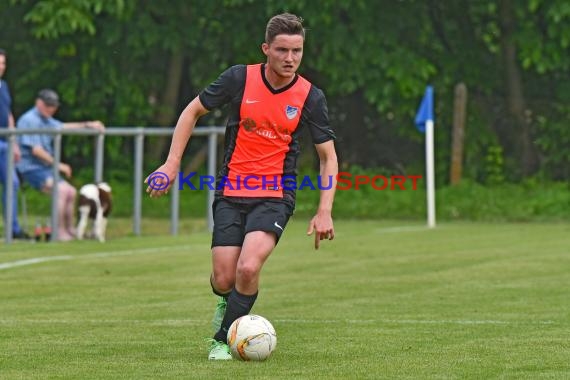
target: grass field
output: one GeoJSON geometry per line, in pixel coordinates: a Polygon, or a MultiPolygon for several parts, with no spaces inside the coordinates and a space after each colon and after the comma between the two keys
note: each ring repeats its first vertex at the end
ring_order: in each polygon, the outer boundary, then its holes
{"type": "Polygon", "coordinates": [[[15,244],[0,250],[0,379],[68,378],[73,379],[191,379],[395,379],[503,379],[570,378],[570,224],[448,224],[429,231],[419,225],[370,221],[336,221],[337,238],[317,251],[311,250],[312,239],[305,236],[305,219],[291,222],[283,239],[263,270],[260,295],[253,311],[272,320],[278,334],[277,351],[266,363],[208,362],[205,339],[210,336],[210,319],[216,302],[209,289],[209,234],[198,227],[186,224],[187,236],[113,237],[122,227],[113,224],[108,243],[76,242],[61,244],[15,244]]]}

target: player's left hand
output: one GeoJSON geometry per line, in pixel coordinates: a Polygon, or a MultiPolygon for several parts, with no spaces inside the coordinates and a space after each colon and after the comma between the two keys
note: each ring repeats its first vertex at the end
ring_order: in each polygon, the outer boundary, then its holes
{"type": "Polygon", "coordinates": [[[315,241],[314,245],[315,249],[319,249],[320,241],[325,239],[332,240],[334,239],[334,228],[332,218],[330,212],[318,212],[311,220],[307,231],[307,235],[315,234],[315,241]]]}

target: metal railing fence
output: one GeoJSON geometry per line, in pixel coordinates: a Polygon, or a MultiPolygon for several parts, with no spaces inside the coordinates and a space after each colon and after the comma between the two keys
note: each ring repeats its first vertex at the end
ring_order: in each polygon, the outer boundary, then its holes
{"type": "MultiPolygon", "coordinates": [[[[61,143],[63,135],[95,136],[96,140],[94,169],[94,183],[101,182],[103,178],[104,156],[104,142],[106,136],[133,136],[134,142],[133,205],[133,233],[138,236],[141,232],[143,181],[144,142],[145,136],[171,136],[174,130],[173,128],[156,127],[108,127],[103,131],[88,129],[71,129],[47,130],[42,128],[21,130],[17,129],[0,128],[0,137],[6,137],[7,143],[7,163],[1,163],[7,165],[5,189],[7,202],[5,211],[6,217],[4,225],[5,243],[9,245],[12,241],[12,222],[13,206],[11,200],[13,196],[13,175],[15,164],[13,154],[13,143],[18,135],[31,134],[47,134],[54,135],[54,161],[52,165],[54,184],[58,184],[60,176],[58,168],[61,161],[61,143]]],[[[208,136],[208,142],[208,175],[214,177],[216,173],[216,161],[217,137],[225,132],[225,127],[196,127],[191,136],[208,136]]],[[[170,231],[172,235],[178,235],[179,203],[180,191],[171,191],[171,226],[170,231]]],[[[51,196],[51,220],[52,230],[51,241],[58,240],[57,228],[59,211],[57,207],[58,187],[54,185],[51,196]]],[[[213,219],[211,207],[214,195],[214,190],[208,190],[207,206],[208,227],[212,231],[213,219]]],[[[175,180],[173,187],[178,185],[175,180]]]]}

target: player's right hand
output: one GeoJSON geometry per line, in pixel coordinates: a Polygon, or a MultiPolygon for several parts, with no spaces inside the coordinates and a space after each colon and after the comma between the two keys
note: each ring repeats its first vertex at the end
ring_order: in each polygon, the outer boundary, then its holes
{"type": "Polygon", "coordinates": [[[150,197],[159,197],[169,193],[168,192],[175,180],[177,175],[177,168],[173,168],[173,166],[166,163],[165,164],[156,169],[154,172],[150,173],[144,181],[147,186],[146,193],[150,195],[150,197]]]}

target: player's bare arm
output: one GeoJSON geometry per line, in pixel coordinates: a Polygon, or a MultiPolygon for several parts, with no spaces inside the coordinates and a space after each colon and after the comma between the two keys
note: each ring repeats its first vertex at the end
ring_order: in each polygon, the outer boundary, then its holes
{"type": "MultiPolygon", "coordinates": [[[[148,187],[146,191],[151,197],[159,197],[167,193],[176,178],[180,165],[182,157],[197,121],[200,117],[209,112],[203,105],[197,96],[190,102],[182,112],[177,122],[173,135],[169,154],[165,163],[154,171],[163,173],[169,178],[169,184],[163,188],[160,185],[164,179],[160,178],[156,178],[154,183],[156,186],[148,187]]],[[[149,175],[144,182],[148,185],[149,175]]]]}
{"type": "Polygon", "coordinates": [[[328,190],[321,190],[319,205],[316,214],[310,221],[307,233],[309,235],[315,232],[315,249],[319,249],[320,241],[326,239],[330,240],[334,239],[334,229],[332,217],[332,210],[334,199],[338,170],[338,162],[333,140],[324,143],[315,145],[320,161],[320,174],[322,181],[323,188],[328,190]],[[332,180],[332,186],[329,185],[332,180]]]}

